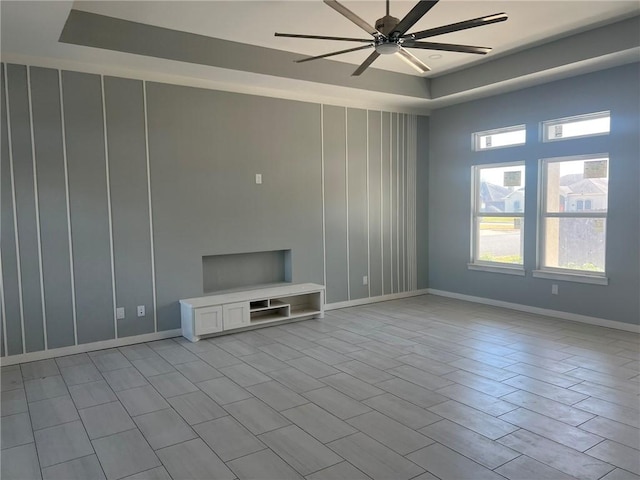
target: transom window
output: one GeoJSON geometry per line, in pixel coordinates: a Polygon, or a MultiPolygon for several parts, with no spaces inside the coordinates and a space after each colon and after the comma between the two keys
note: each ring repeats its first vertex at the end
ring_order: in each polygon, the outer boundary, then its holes
{"type": "Polygon", "coordinates": [[[517,125],[515,126],[507,127],[479,132],[473,133],[473,149],[477,151],[507,147],[521,145],[525,144],[526,140],[526,132],[525,125],[517,125]]]}
{"type": "Polygon", "coordinates": [[[563,118],[542,122],[542,129],[543,141],[546,142],[598,135],[605,135],[610,133],[610,111],[600,112],[563,118]]]}

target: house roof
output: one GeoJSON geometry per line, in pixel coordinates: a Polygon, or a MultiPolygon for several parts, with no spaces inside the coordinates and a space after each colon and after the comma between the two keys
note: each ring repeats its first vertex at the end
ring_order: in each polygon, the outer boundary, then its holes
{"type": "Polygon", "coordinates": [[[575,195],[598,194],[606,194],[608,191],[608,184],[607,179],[599,178],[587,178],[589,179],[584,179],[569,185],[570,193],[575,195]]]}
{"type": "Polygon", "coordinates": [[[481,182],[481,191],[480,193],[482,198],[486,201],[499,201],[504,200],[510,192],[510,189],[505,187],[494,184],[487,182],[481,182]]]}

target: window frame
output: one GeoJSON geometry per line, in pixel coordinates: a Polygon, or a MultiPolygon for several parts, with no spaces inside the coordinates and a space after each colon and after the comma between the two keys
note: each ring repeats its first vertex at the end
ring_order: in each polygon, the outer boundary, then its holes
{"type": "Polygon", "coordinates": [[[471,229],[470,256],[470,260],[467,265],[469,269],[525,276],[524,263],[524,227],[526,208],[526,163],[523,159],[522,161],[502,162],[497,163],[473,165],[471,168],[472,185],[471,192],[470,225],[471,229]],[[518,212],[480,212],[478,204],[482,169],[499,168],[505,167],[523,167],[523,188],[525,188],[525,197],[523,197],[523,203],[522,210],[518,212]],[[497,217],[517,217],[521,219],[522,225],[520,244],[520,256],[523,262],[518,264],[483,260],[479,260],[479,218],[488,216],[497,217]]]}
{"type": "Polygon", "coordinates": [[[608,285],[607,270],[607,226],[609,199],[607,192],[607,211],[588,212],[583,210],[566,212],[547,212],[547,167],[549,163],[554,163],[603,159],[607,158],[607,178],[609,178],[609,165],[610,157],[609,153],[590,154],[543,158],[538,161],[538,185],[537,189],[538,199],[536,262],[537,269],[532,272],[534,277],[558,280],[566,280],[584,283],[608,285]],[[547,218],[591,218],[596,219],[600,218],[605,219],[604,272],[545,266],[544,262],[546,251],[546,222],[547,218]]]}
{"type": "Polygon", "coordinates": [[[525,145],[526,143],[526,124],[521,124],[482,131],[472,133],[472,150],[476,152],[480,152],[505,148],[510,148],[525,145]],[[525,139],[522,143],[510,144],[511,145],[494,146],[483,148],[480,145],[482,137],[504,133],[508,133],[518,131],[522,131],[524,131],[525,139]]]}
{"type": "Polygon", "coordinates": [[[540,122],[540,129],[541,139],[543,143],[550,143],[592,137],[610,135],[610,129],[606,132],[592,133],[568,137],[550,138],[548,134],[549,128],[561,125],[575,122],[608,117],[611,121],[611,111],[609,110],[590,113],[548,120],[540,122]]]}

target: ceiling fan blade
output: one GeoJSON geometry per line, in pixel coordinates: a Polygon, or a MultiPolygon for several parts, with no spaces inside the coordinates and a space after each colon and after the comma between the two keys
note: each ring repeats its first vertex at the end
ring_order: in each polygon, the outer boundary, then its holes
{"type": "Polygon", "coordinates": [[[407,63],[419,72],[424,73],[430,71],[430,68],[420,60],[408,51],[401,47],[398,51],[397,54],[407,63]]]}
{"type": "Polygon", "coordinates": [[[450,33],[491,24],[506,21],[508,17],[504,12],[492,15],[486,16],[438,27],[404,35],[404,38],[421,39],[448,33],[450,33]]]}
{"type": "Polygon", "coordinates": [[[431,50],[435,50],[457,52],[466,53],[481,54],[483,55],[489,53],[492,49],[489,47],[471,46],[467,45],[451,44],[444,43],[422,42],[407,40],[401,45],[406,48],[415,48],[431,50]]]}
{"type": "Polygon", "coordinates": [[[310,39],[333,40],[371,43],[373,39],[363,39],[347,37],[339,37],[327,36],[313,35],[295,34],[279,33],[275,33],[276,37],[301,38],[310,39]]]}
{"type": "Polygon", "coordinates": [[[370,34],[374,36],[379,36],[382,34],[378,30],[369,24],[353,12],[335,0],[324,0],[325,5],[326,4],[370,34]]]}
{"type": "Polygon", "coordinates": [[[372,44],[348,49],[343,50],[329,53],[317,56],[304,58],[300,60],[294,61],[297,63],[302,63],[310,61],[328,57],[342,54],[356,51],[364,49],[371,48],[375,45],[372,44]]]}
{"type": "Polygon", "coordinates": [[[438,3],[438,0],[420,0],[398,24],[390,34],[391,37],[398,37],[403,35],[433,7],[438,3]]]}
{"type": "Polygon", "coordinates": [[[374,51],[352,74],[352,76],[358,76],[362,74],[380,55],[377,51],[374,51]]]}

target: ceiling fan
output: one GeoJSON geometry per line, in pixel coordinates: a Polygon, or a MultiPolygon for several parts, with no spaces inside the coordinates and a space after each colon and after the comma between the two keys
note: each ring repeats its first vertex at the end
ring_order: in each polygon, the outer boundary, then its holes
{"type": "Polygon", "coordinates": [[[336,0],[323,0],[326,4],[374,37],[366,39],[357,38],[279,33],[274,34],[278,37],[283,37],[330,40],[366,43],[366,45],[297,60],[296,64],[370,48],[374,48],[374,52],[353,72],[352,76],[359,76],[381,55],[396,54],[419,72],[424,73],[428,72],[430,68],[406,49],[413,48],[478,54],[483,55],[491,51],[490,47],[484,47],[444,43],[422,42],[417,40],[505,21],[509,17],[504,13],[500,13],[468,20],[412,33],[406,32],[440,1],[438,0],[420,0],[401,21],[389,14],[389,0],[386,0],[386,15],[375,22],[375,28],[336,0]]]}

